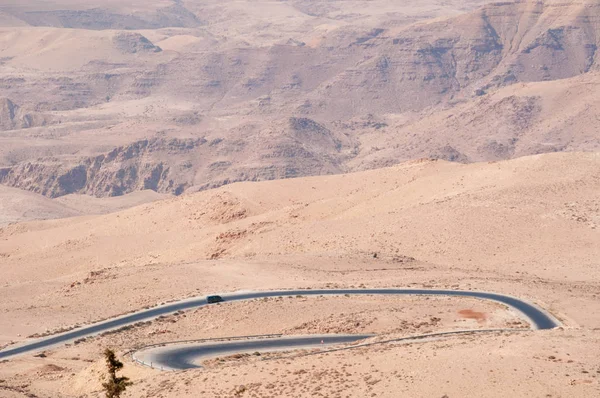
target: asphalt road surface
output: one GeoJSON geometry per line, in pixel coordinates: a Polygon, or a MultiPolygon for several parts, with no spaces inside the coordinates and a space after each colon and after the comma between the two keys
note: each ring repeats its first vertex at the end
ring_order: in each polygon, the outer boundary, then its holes
{"type": "Polygon", "coordinates": [[[339,344],[350,343],[375,336],[370,334],[362,335],[327,335],[291,336],[275,338],[217,342],[194,344],[178,344],[156,347],[136,352],[133,356],[134,360],[148,366],[163,370],[182,370],[201,367],[197,364],[207,358],[221,357],[240,353],[269,352],[307,348],[319,348],[339,344]]]}
{"type": "Polygon", "coordinates": [[[157,369],[171,371],[183,370],[202,367],[200,363],[208,359],[244,353],[257,353],[261,354],[282,351],[316,348],[321,349],[307,354],[309,355],[323,352],[323,347],[328,352],[382,344],[394,343],[399,344],[420,341],[429,341],[456,335],[508,332],[523,332],[527,329],[477,329],[473,330],[458,330],[406,336],[384,340],[357,342],[377,335],[322,335],[271,337],[259,339],[255,336],[248,339],[241,338],[235,341],[227,341],[221,338],[219,342],[211,341],[194,341],[177,342],[148,346],[131,354],[133,360],[143,365],[157,369]],[[348,346],[329,348],[324,347],[348,343],[358,342],[348,346]]]}
{"type": "MultiPolygon", "coordinates": [[[[470,297],[490,300],[502,303],[518,311],[529,320],[533,329],[551,329],[560,325],[558,321],[543,310],[531,304],[514,297],[492,293],[471,291],[428,289],[319,289],[309,290],[292,290],[245,292],[238,292],[226,294],[221,294],[225,302],[255,299],[269,297],[323,295],[412,295],[470,297]]],[[[208,304],[205,296],[181,301],[133,313],[107,321],[83,327],[64,333],[44,338],[0,351],[0,360],[17,355],[39,351],[86,337],[94,336],[106,331],[117,329],[124,326],[152,319],[182,310],[200,307],[208,304]]]]}

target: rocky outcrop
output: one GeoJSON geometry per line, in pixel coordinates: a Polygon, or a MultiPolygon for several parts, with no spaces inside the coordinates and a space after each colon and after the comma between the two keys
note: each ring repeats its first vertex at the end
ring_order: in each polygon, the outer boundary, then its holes
{"type": "Polygon", "coordinates": [[[429,157],[433,159],[441,159],[453,162],[468,163],[470,159],[465,155],[450,145],[446,145],[433,152],[429,157]]]}
{"type": "Polygon", "coordinates": [[[331,174],[343,172],[343,161],[356,152],[353,144],[342,134],[333,132],[323,124],[307,118],[291,118],[274,128],[260,132],[261,139],[248,139],[248,126],[230,134],[238,137],[205,139],[201,138],[157,138],[139,141],[119,147],[100,155],[80,158],[74,161],[72,156],[47,157],[18,163],[0,170],[0,184],[32,191],[52,198],[74,193],[93,195],[97,197],[118,196],[138,190],[152,190],[160,193],[181,194],[188,189],[192,191],[208,189],[240,181],[259,181],[322,174],[331,174]]]}
{"type": "Polygon", "coordinates": [[[498,88],[521,82],[536,82],[569,78],[597,69],[597,51],[600,32],[599,6],[597,2],[576,2],[525,1],[492,3],[474,12],[456,17],[412,26],[402,30],[388,30],[365,36],[354,45],[362,47],[365,61],[344,71],[316,95],[313,100],[328,101],[326,109],[351,115],[361,112],[375,113],[417,111],[460,96],[467,97],[482,95],[498,88]]]}
{"type": "Polygon", "coordinates": [[[34,112],[30,113],[26,112],[8,98],[0,98],[0,131],[20,129],[41,126],[45,125],[48,121],[48,117],[34,112]]]}
{"type": "Polygon", "coordinates": [[[42,159],[38,161],[25,162],[9,168],[0,169],[0,183],[42,194],[49,197],[57,197],[74,193],[90,194],[98,197],[122,195],[137,190],[148,189],[164,193],[181,194],[191,179],[189,173],[172,171],[172,167],[177,164],[178,157],[195,149],[207,142],[202,139],[155,139],[139,141],[127,146],[120,147],[102,155],[82,159],[76,164],[66,164],[58,159],[42,159]]]}
{"type": "Polygon", "coordinates": [[[0,130],[9,130],[14,128],[16,112],[18,108],[10,99],[6,98],[0,98],[0,130]]]}
{"type": "Polygon", "coordinates": [[[318,149],[323,150],[338,152],[341,150],[342,144],[340,140],[327,128],[313,120],[308,118],[303,118],[291,117],[289,120],[289,126],[293,136],[297,142],[305,146],[314,150],[318,149]]]}
{"type": "Polygon", "coordinates": [[[121,51],[125,53],[134,54],[140,52],[159,52],[163,50],[160,47],[156,46],[149,40],[144,36],[138,33],[128,32],[121,32],[114,35],[113,41],[114,45],[121,51]]]}
{"type": "MultiPolygon", "coordinates": [[[[43,73],[38,80],[16,74],[0,78],[0,91],[24,106],[62,118],[61,127],[38,135],[41,149],[31,156],[47,156],[34,161],[24,154],[5,156],[8,167],[0,171],[0,182],[54,197],[74,192],[103,196],[118,195],[142,188],[174,193],[215,187],[237,181],[252,181],[333,173],[387,166],[412,158],[430,157],[462,162],[503,159],[535,153],[568,150],[598,150],[598,105],[595,94],[599,80],[596,51],[600,34],[600,6],[591,0],[568,2],[527,0],[519,2],[492,3],[468,14],[403,25],[375,22],[378,26],[352,24],[325,32],[317,41],[255,46],[251,40],[244,45],[218,45],[218,39],[186,35],[161,41],[170,54],[156,54],[160,49],[139,33],[118,31],[101,34],[111,54],[118,48],[123,54],[116,60],[98,60],[84,65],[79,73],[43,73]],[[119,126],[121,134],[132,128],[152,134],[160,125],[161,137],[210,135],[211,143],[165,139],[141,141],[98,156],[75,159],[66,155],[84,147],[87,154],[105,150],[107,143],[86,142],[76,149],[54,148],[68,143],[68,137],[83,128],[97,135],[104,124],[119,126]],[[66,111],[93,106],[90,113],[66,111]],[[119,100],[128,108],[118,113],[119,100]]],[[[40,120],[7,99],[0,101],[0,130],[39,125],[40,120]]],[[[99,29],[106,23],[117,29],[122,25],[96,9],[67,15],[56,11],[60,24],[94,22],[99,29]]],[[[176,2],[173,11],[185,17],[181,2],[176,2]]],[[[115,146],[124,138],[113,132],[115,146]]],[[[23,146],[35,147],[29,140],[23,146]]]]}

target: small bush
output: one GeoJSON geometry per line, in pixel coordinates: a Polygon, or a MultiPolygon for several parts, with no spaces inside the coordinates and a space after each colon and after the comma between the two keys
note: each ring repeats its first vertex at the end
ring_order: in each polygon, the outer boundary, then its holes
{"type": "Polygon", "coordinates": [[[117,377],[116,373],[123,368],[123,363],[116,358],[115,352],[107,348],[104,353],[105,358],[108,371],[108,381],[102,383],[106,398],[119,398],[129,385],[130,387],[133,383],[126,377],[117,377]]]}

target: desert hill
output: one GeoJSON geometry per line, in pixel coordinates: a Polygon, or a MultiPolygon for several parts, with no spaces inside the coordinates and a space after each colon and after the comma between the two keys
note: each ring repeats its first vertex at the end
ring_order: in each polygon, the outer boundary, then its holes
{"type": "Polygon", "coordinates": [[[356,157],[349,162],[351,169],[363,169],[394,164],[398,158],[432,157],[462,162],[502,159],[549,152],[595,150],[599,149],[597,107],[598,73],[592,72],[581,76],[555,81],[520,83],[501,88],[488,95],[483,96],[471,101],[458,103],[450,109],[433,113],[429,117],[413,121],[402,120],[390,123],[385,129],[364,133],[360,139],[361,143],[380,142],[376,149],[356,157]],[[399,132],[394,136],[385,133],[391,130],[399,132]],[[574,136],[564,136],[565,131],[572,131],[574,136]]]}
{"type": "Polygon", "coordinates": [[[15,222],[46,219],[70,217],[82,214],[48,198],[29,192],[10,187],[2,186],[0,189],[0,202],[2,205],[2,212],[0,220],[0,225],[4,225],[15,222]]]}
{"type": "Polygon", "coordinates": [[[161,199],[165,199],[167,195],[162,195],[150,190],[139,191],[118,197],[108,198],[97,198],[86,195],[66,195],[56,199],[51,199],[35,193],[0,185],[0,205],[2,212],[0,216],[0,226],[22,222],[36,220],[58,219],[78,216],[110,213],[141,204],[161,199]]]}
{"type": "MultiPolygon", "coordinates": [[[[115,213],[14,224],[0,228],[0,263],[2,267],[0,346],[162,303],[191,296],[250,289],[342,287],[417,287],[492,291],[515,295],[548,309],[565,327],[550,331],[469,335],[402,345],[386,344],[329,355],[288,357],[269,373],[270,361],[248,362],[243,358],[232,358],[213,367],[179,373],[163,372],[138,366],[125,356],[126,374],[134,379],[133,390],[151,396],[160,391],[165,397],[190,396],[204,390],[226,396],[232,385],[243,384],[265,392],[278,386],[292,396],[309,397],[306,391],[290,393],[285,374],[299,368],[315,377],[342,362],[349,372],[348,394],[378,391],[379,396],[394,397],[398,366],[419,377],[401,382],[412,397],[450,391],[462,396],[478,396],[484,389],[499,398],[516,379],[515,391],[561,391],[591,398],[598,386],[593,374],[597,366],[598,287],[600,158],[598,153],[552,153],[504,161],[464,164],[439,160],[412,161],[387,168],[356,173],[261,182],[245,182],[132,207],[115,213]],[[464,373],[459,384],[437,384],[428,377],[432,364],[464,373]],[[362,379],[375,373],[383,382],[374,387],[362,379]],[[501,374],[496,383],[487,382],[488,373],[501,374]],[[352,374],[361,366],[369,367],[358,376],[352,374]],[[530,374],[540,375],[532,384],[530,374]]],[[[421,297],[385,300],[375,297],[308,300],[300,295],[279,300],[232,303],[191,311],[45,352],[45,358],[26,356],[0,364],[1,390],[68,396],[100,396],[98,380],[102,365],[101,352],[107,345],[125,352],[143,345],[194,338],[270,333],[298,334],[376,331],[385,324],[384,339],[446,330],[522,326],[522,320],[502,306],[477,300],[421,297]],[[478,320],[466,319],[460,314],[476,312],[478,320]]],[[[63,205],[82,209],[95,204],[70,195],[53,200],[63,205]]],[[[304,389],[315,382],[305,379],[289,382],[304,389]]],[[[124,198],[92,199],[97,202],[124,198]]]]}
{"type": "Polygon", "coordinates": [[[472,13],[447,19],[427,21],[398,29],[381,30],[355,44],[364,48],[366,61],[338,76],[318,93],[319,99],[329,99],[335,109],[353,114],[360,111],[394,113],[411,110],[419,110],[445,100],[482,94],[493,88],[521,82],[556,80],[576,76],[596,68],[597,31],[600,27],[597,2],[581,2],[525,1],[523,2],[490,4],[472,13]]]}
{"type": "MultiPolygon", "coordinates": [[[[162,294],[166,286],[153,291],[151,274],[175,271],[173,283],[186,283],[186,273],[207,272],[197,287],[208,283],[223,272],[229,272],[227,288],[262,285],[275,278],[291,279],[279,274],[292,271],[285,265],[297,258],[309,258],[323,263],[322,270],[315,270],[315,277],[336,268],[336,257],[351,262],[372,261],[374,252],[381,261],[409,265],[414,261],[435,264],[435,270],[475,271],[502,279],[520,277],[527,279],[581,284],[597,275],[599,220],[597,192],[600,188],[598,153],[566,153],[540,155],[501,162],[464,164],[427,160],[404,163],[394,167],[358,173],[257,183],[239,183],[217,189],[143,205],[113,214],[40,222],[33,222],[4,227],[0,233],[0,247],[5,285],[1,288],[3,297],[26,297],[27,292],[45,290],[45,296],[71,307],[74,298],[97,294],[97,289],[115,289],[133,278],[155,294],[162,294]],[[61,298],[66,286],[98,271],[116,276],[98,284],[81,286],[65,299],[61,298]],[[261,273],[276,272],[264,280],[248,273],[245,266],[261,273]],[[277,262],[276,271],[251,264],[277,262]],[[197,263],[192,272],[186,264],[197,263]]],[[[72,310],[98,314],[111,312],[103,302],[101,308],[72,310]]],[[[5,315],[15,317],[25,314],[15,310],[5,315]]],[[[4,302],[5,310],[11,308],[12,299],[4,302]]],[[[180,293],[188,291],[191,286],[180,286],[180,293]]]]}
{"type": "Polygon", "coordinates": [[[156,2],[131,8],[111,1],[98,8],[94,2],[63,2],[10,2],[1,9],[7,15],[43,18],[24,27],[9,26],[0,30],[0,86],[5,97],[28,117],[7,118],[3,111],[0,158],[2,184],[54,196],[75,193],[103,196],[118,195],[144,188],[146,176],[126,178],[134,162],[144,175],[158,169],[171,170],[149,188],[171,194],[204,189],[233,182],[340,173],[392,165],[404,160],[428,157],[464,162],[502,159],[553,151],[595,151],[599,145],[595,124],[594,88],[598,80],[596,55],[599,7],[592,1],[534,1],[491,3],[479,8],[480,2],[423,3],[420,7],[379,0],[377,8],[360,1],[352,5],[353,13],[344,13],[345,2],[282,2],[254,7],[245,2],[156,2]],[[111,29],[66,23],[56,12],[106,12],[150,21],[163,20],[163,14],[182,7],[204,21],[201,25],[167,23],[161,28],[127,29],[115,21],[111,29]],[[92,166],[93,160],[147,142],[175,140],[207,142],[195,148],[167,149],[162,144],[138,153],[137,158],[107,168],[92,166]],[[85,175],[86,183],[62,184],[75,170],[85,175]]]}

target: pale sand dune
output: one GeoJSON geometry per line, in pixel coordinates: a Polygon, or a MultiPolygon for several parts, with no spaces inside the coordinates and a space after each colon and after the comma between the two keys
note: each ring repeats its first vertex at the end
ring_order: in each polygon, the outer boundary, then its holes
{"type": "Polygon", "coordinates": [[[169,196],[160,194],[153,191],[139,191],[123,196],[111,198],[98,198],[82,195],[68,195],[55,199],[50,199],[38,194],[4,186],[0,186],[0,226],[25,221],[55,219],[94,214],[103,214],[113,212],[145,203],[167,198],[169,196]]]}
{"type": "Polygon", "coordinates": [[[0,226],[16,222],[70,217],[80,215],[80,212],[56,201],[37,194],[10,187],[0,186],[0,226]]]}
{"type": "Polygon", "coordinates": [[[14,16],[1,11],[0,12],[0,26],[7,27],[16,27],[27,26],[27,24],[23,21],[14,16]]]}
{"type": "MultiPolygon", "coordinates": [[[[125,52],[114,42],[120,33],[113,31],[88,31],[77,29],[47,28],[0,28],[0,54],[10,60],[4,64],[16,70],[45,72],[54,71],[66,72],[79,70],[92,62],[105,62],[109,60],[113,63],[135,64],[139,62],[140,55],[125,52]]],[[[157,62],[161,59],[165,60],[164,56],[156,53],[147,56],[148,60],[157,62]]]]}
{"type": "Polygon", "coordinates": [[[165,49],[169,49],[177,51],[182,51],[185,47],[190,46],[202,41],[202,38],[190,35],[186,35],[177,35],[170,37],[156,43],[161,46],[161,48],[165,49]]]}
{"type": "Polygon", "coordinates": [[[123,196],[104,198],[99,198],[83,195],[73,194],[54,199],[53,202],[59,203],[76,210],[84,214],[100,214],[113,212],[140,205],[146,203],[168,198],[169,195],[160,194],[150,190],[137,191],[123,196]]]}

